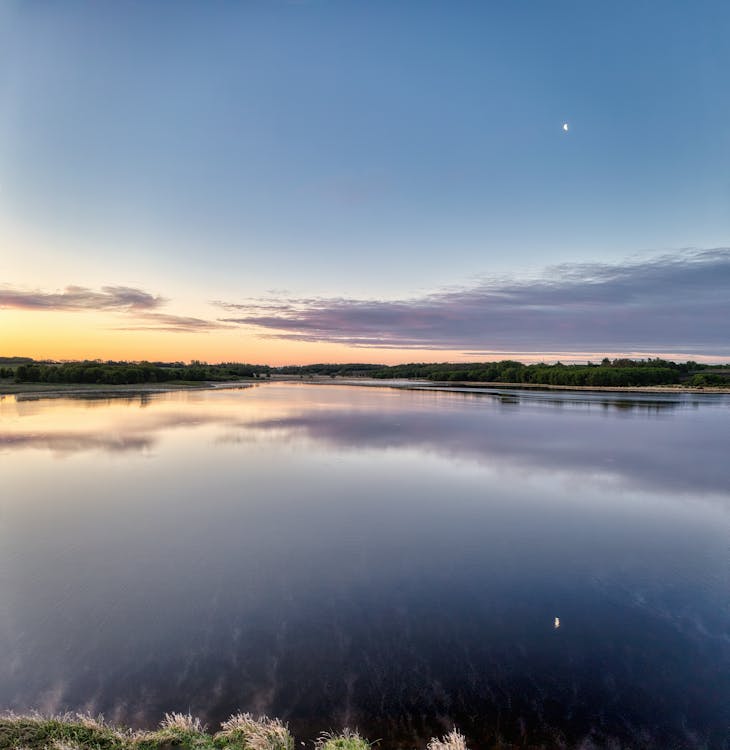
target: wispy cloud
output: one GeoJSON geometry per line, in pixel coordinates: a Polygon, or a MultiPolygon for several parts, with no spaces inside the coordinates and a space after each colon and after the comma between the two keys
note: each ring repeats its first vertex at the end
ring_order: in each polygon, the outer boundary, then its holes
{"type": "Polygon", "coordinates": [[[136,288],[123,286],[105,286],[97,291],[82,286],[67,286],[62,292],[24,291],[5,286],[0,286],[0,308],[12,308],[30,310],[91,311],[109,311],[134,312],[155,309],[166,303],[165,299],[136,288]]]}
{"type": "Polygon", "coordinates": [[[62,292],[26,291],[3,285],[0,289],[0,309],[16,309],[32,311],[110,312],[123,314],[125,323],[115,328],[121,330],[173,332],[199,332],[228,327],[224,322],[172,314],[156,311],[167,303],[167,299],[137,288],[122,286],[105,286],[98,290],[77,286],[67,286],[62,292]]]}
{"type": "Polygon", "coordinates": [[[153,331],[191,333],[232,327],[221,322],[192,317],[181,316],[163,313],[142,313],[137,315],[132,323],[116,328],[120,330],[153,331]]]}
{"type": "Polygon", "coordinates": [[[620,264],[570,264],[550,268],[537,278],[517,280],[486,280],[470,286],[403,300],[370,300],[343,298],[265,298],[236,303],[215,303],[232,314],[221,321],[260,328],[268,336],[296,341],[330,342],[359,347],[469,351],[474,354],[482,352],[579,351],[583,352],[652,351],[692,353],[725,356],[730,354],[730,337],[726,329],[730,314],[730,248],[693,250],[620,264]]]}

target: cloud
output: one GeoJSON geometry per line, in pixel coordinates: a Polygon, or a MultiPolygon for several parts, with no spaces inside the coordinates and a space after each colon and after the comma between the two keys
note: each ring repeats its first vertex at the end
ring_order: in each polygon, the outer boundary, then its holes
{"type": "Polygon", "coordinates": [[[232,327],[221,322],[163,313],[142,313],[135,316],[135,323],[115,328],[119,330],[152,331],[190,333],[232,327]]]}
{"type": "Polygon", "coordinates": [[[215,303],[233,315],[221,321],[263,329],[264,335],[288,340],[335,343],[358,347],[468,351],[473,354],[502,352],[561,351],[601,352],[612,351],[677,352],[726,357],[730,352],[727,322],[730,318],[730,249],[693,250],[620,264],[569,264],[548,268],[539,278],[484,280],[468,287],[438,291],[421,297],[401,300],[368,300],[345,298],[265,298],[240,303],[215,303]]]}
{"type": "Polygon", "coordinates": [[[11,308],[29,310],[90,311],[105,311],[134,312],[155,309],[166,303],[165,299],[136,288],[123,286],[105,286],[99,291],[79,286],[67,286],[63,292],[21,291],[3,285],[0,289],[0,308],[11,308]]]}
{"type": "Polygon", "coordinates": [[[63,292],[22,291],[5,285],[0,288],[0,309],[17,309],[35,311],[109,312],[125,314],[130,322],[114,329],[120,330],[175,332],[199,332],[228,327],[225,323],[198,318],[164,313],[155,311],[167,303],[166,298],[154,295],[137,288],[122,286],[104,286],[99,291],[79,286],[67,286],[63,292]]]}

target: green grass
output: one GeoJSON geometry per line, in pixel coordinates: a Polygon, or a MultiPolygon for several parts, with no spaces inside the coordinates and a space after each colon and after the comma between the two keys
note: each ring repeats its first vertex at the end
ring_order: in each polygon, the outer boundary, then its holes
{"type": "Polygon", "coordinates": [[[159,728],[155,731],[138,733],[132,738],[131,747],[135,750],[161,750],[172,747],[183,748],[187,750],[214,750],[213,737],[205,732],[205,728],[198,719],[193,717],[189,714],[173,713],[166,715],[159,728]]]}
{"type": "Polygon", "coordinates": [[[357,731],[353,731],[346,729],[342,733],[336,734],[326,732],[321,735],[316,744],[316,750],[370,750],[371,744],[359,735],[357,731]]]}
{"type": "Polygon", "coordinates": [[[294,740],[287,728],[280,720],[263,717],[256,719],[250,714],[238,713],[222,724],[221,730],[214,737],[215,746],[224,750],[294,750],[294,740]]]}
{"type": "MultiPolygon", "coordinates": [[[[278,719],[256,718],[246,713],[237,713],[222,724],[217,733],[208,732],[198,719],[188,714],[176,713],[166,714],[158,729],[150,731],[135,731],[108,724],[103,718],[79,714],[50,716],[34,713],[28,715],[0,714],[0,750],[295,750],[295,742],[286,725],[278,719]]],[[[339,733],[323,733],[315,743],[315,750],[370,750],[373,745],[356,731],[346,729],[339,733]]],[[[455,730],[440,739],[432,739],[426,750],[467,750],[465,737],[455,730]]]]}
{"type": "Polygon", "coordinates": [[[0,748],[38,750],[126,750],[132,746],[133,736],[131,732],[119,729],[105,723],[103,719],[80,715],[66,715],[49,717],[33,714],[26,716],[9,715],[0,717],[0,748]]]}

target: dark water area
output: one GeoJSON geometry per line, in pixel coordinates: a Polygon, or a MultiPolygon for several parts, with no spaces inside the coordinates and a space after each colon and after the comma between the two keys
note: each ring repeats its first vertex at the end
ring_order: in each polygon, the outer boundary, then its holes
{"type": "Polygon", "coordinates": [[[108,399],[0,400],[0,709],[86,710],[139,727],[155,725],[166,711],[192,711],[212,727],[237,710],[280,716],[305,743],[324,730],[353,726],[385,747],[414,748],[457,725],[475,750],[491,747],[727,748],[730,711],[730,398],[725,396],[411,390],[273,383],[240,390],[197,391],[108,399]]]}

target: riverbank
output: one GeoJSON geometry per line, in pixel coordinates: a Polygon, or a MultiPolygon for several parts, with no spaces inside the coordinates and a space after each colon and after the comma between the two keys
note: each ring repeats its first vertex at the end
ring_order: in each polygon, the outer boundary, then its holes
{"type": "MultiPolygon", "coordinates": [[[[200,720],[188,714],[166,714],[158,729],[150,731],[136,731],[107,723],[100,717],[78,714],[56,716],[0,714],[0,748],[11,750],[169,750],[176,747],[185,750],[294,750],[295,741],[285,724],[278,719],[256,718],[249,714],[238,713],[223,723],[217,733],[208,732],[200,720]]],[[[371,750],[371,743],[354,731],[346,729],[339,733],[324,732],[314,744],[315,750],[371,750]]],[[[440,739],[431,739],[426,750],[467,750],[464,737],[455,730],[440,739]]],[[[306,743],[295,743],[300,746],[306,743]]]]}
{"type": "Polygon", "coordinates": [[[441,391],[458,389],[479,392],[498,392],[506,390],[557,391],[638,394],[730,394],[730,388],[673,385],[641,386],[576,386],[523,383],[460,381],[431,381],[415,379],[377,379],[365,377],[322,376],[312,375],[301,377],[286,375],[274,375],[266,379],[245,379],[229,382],[195,381],[149,384],[61,384],[0,382],[0,396],[14,395],[20,399],[79,397],[87,396],[104,397],[136,396],[190,390],[239,389],[272,382],[285,382],[322,385],[337,385],[441,391]]]}
{"type": "Polygon", "coordinates": [[[200,381],[188,381],[152,384],[121,384],[117,385],[84,383],[76,384],[18,383],[9,382],[5,383],[0,382],[0,396],[13,395],[23,398],[58,398],[66,396],[84,396],[115,397],[127,395],[132,396],[180,391],[248,388],[263,381],[255,379],[243,379],[238,381],[224,382],[200,381]]]}
{"type": "Polygon", "coordinates": [[[318,376],[306,376],[302,378],[273,375],[271,381],[332,385],[349,385],[431,390],[465,389],[486,390],[535,390],[627,393],[702,394],[713,393],[730,395],[730,389],[712,386],[701,387],[695,386],[671,385],[641,386],[580,386],[478,381],[432,381],[413,379],[398,379],[394,380],[365,378],[318,376]]]}

